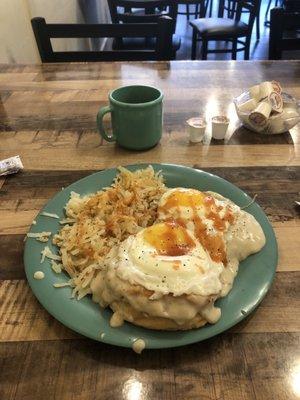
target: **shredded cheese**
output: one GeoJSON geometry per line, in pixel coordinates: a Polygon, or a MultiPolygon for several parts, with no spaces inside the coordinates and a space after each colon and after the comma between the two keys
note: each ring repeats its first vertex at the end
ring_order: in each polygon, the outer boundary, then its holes
{"type": "Polygon", "coordinates": [[[27,233],[26,237],[33,238],[41,242],[47,242],[52,233],[50,232],[42,232],[34,233],[31,232],[27,233]]]}
{"type": "Polygon", "coordinates": [[[241,206],[241,210],[243,210],[247,208],[252,205],[255,201],[258,195],[256,194],[255,194],[250,202],[246,205],[242,207],[241,206]]]}
{"type": "Polygon", "coordinates": [[[38,238],[48,236],[48,238],[51,234],[51,232],[47,232],[45,231],[43,232],[39,232],[35,233],[31,232],[27,233],[27,237],[32,238],[38,238]]]}
{"type": "Polygon", "coordinates": [[[39,215],[44,216],[52,218],[59,219],[59,216],[57,214],[53,213],[45,212],[45,211],[43,212],[39,215]]]}
{"type": "Polygon", "coordinates": [[[64,224],[68,224],[77,222],[75,221],[77,220],[70,218],[66,218],[59,221],[59,223],[63,225],[64,224]]]}
{"type": "Polygon", "coordinates": [[[49,237],[39,237],[41,238],[36,238],[36,240],[41,242],[46,243],[49,239],[49,237]]]}
{"type": "Polygon", "coordinates": [[[54,272],[57,273],[57,274],[62,272],[62,267],[64,266],[60,263],[57,263],[53,260],[51,260],[51,267],[54,272]]]}
{"type": "Polygon", "coordinates": [[[70,281],[66,282],[60,283],[54,283],[53,286],[57,288],[65,287],[70,286],[71,286],[70,281]]]}
{"type": "Polygon", "coordinates": [[[41,263],[43,263],[44,262],[46,257],[53,260],[60,261],[61,259],[61,257],[51,252],[50,248],[48,246],[44,246],[46,247],[41,251],[42,258],[41,256],[41,263]]]}

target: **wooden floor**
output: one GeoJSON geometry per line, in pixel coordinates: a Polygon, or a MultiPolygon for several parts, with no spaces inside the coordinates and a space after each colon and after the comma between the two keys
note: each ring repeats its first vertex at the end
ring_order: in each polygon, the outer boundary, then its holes
{"type": "MultiPolygon", "coordinates": [[[[268,2],[268,0],[262,0],[260,20],[260,40],[256,42],[256,28],[253,29],[251,45],[250,58],[258,60],[264,60],[268,59],[269,28],[264,26],[265,14],[268,2]]],[[[181,47],[177,53],[177,60],[187,60],[191,58],[191,46],[192,28],[190,27],[186,16],[178,14],[176,34],[181,37],[181,47]]],[[[210,54],[208,59],[215,60],[224,60],[231,59],[231,54],[210,54]]],[[[291,52],[284,54],[284,59],[300,59],[299,53],[291,52]]],[[[217,16],[217,4],[214,8],[213,16],[217,16]]],[[[185,5],[180,5],[179,11],[185,11],[185,5]]],[[[243,52],[239,53],[237,59],[243,59],[243,52]]],[[[211,42],[210,46],[214,49],[215,43],[211,42]]],[[[215,1],[213,2],[216,4],[219,2],[215,1]]],[[[190,17],[191,21],[194,17],[190,17]]],[[[199,58],[199,51],[197,54],[199,58]]],[[[223,46],[223,42],[222,44],[221,49],[223,46]]]]}

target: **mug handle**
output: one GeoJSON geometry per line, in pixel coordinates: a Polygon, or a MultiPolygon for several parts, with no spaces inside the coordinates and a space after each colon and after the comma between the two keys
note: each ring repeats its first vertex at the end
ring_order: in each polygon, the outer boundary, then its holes
{"type": "Polygon", "coordinates": [[[105,106],[100,109],[97,115],[97,126],[100,134],[105,140],[109,142],[113,142],[116,141],[116,138],[113,132],[112,133],[111,137],[107,135],[103,126],[103,119],[104,115],[112,111],[110,106],[105,106]]]}

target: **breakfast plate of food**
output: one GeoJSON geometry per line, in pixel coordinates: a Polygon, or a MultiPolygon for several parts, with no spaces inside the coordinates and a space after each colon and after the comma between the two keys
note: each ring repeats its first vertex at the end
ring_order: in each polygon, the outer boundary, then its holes
{"type": "Polygon", "coordinates": [[[87,337],[117,346],[130,347],[139,352],[144,348],[163,348],[180,346],[204,340],[225,331],[249,315],[260,303],[271,285],[277,265],[277,244],[273,230],[265,214],[255,201],[240,189],[224,179],[201,170],[170,164],[140,164],[100,171],[84,178],[63,189],[49,201],[33,222],[26,238],[24,261],[28,282],[37,298],[46,310],[67,327],[87,337]]]}

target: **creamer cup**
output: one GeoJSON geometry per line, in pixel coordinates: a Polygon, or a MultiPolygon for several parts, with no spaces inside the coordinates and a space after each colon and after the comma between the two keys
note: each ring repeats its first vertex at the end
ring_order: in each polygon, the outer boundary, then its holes
{"type": "Polygon", "coordinates": [[[257,104],[257,100],[253,98],[250,98],[250,99],[239,105],[239,110],[242,112],[250,112],[254,110],[256,108],[257,104]]]}
{"type": "Polygon", "coordinates": [[[262,126],[266,124],[271,112],[272,108],[268,101],[264,101],[259,103],[257,107],[250,113],[249,117],[249,121],[254,125],[262,126]]]}
{"type": "Polygon", "coordinates": [[[259,85],[260,87],[260,99],[266,98],[267,97],[273,92],[274,92],[273,86],[271,82],[267,81],[264,82],[263,82],[259,85]]]}
{"type": "Polygon", "coordinates": [[[283,111],[283,100],[280,94],[274,91],[270,93],[268,97],[268,101],[272,108],[272,110],[279,113],[283,111]]]}
{"type": "Polygon", "coordinates": [[[213,138],[218,140],[222,140],[225,138],[229,123],[229,119],[225,116],[216,116],[212,118],[212,136],[213,138]]]}
{"type": "Polygon", "coordinates": [[[195,143],[201,142],[205,133],[206,125],[206,124],[203,118],[195,117],[196,118],[191,118],[186,121],[187,125],[187,128],[190,142],[195,143]]]}

